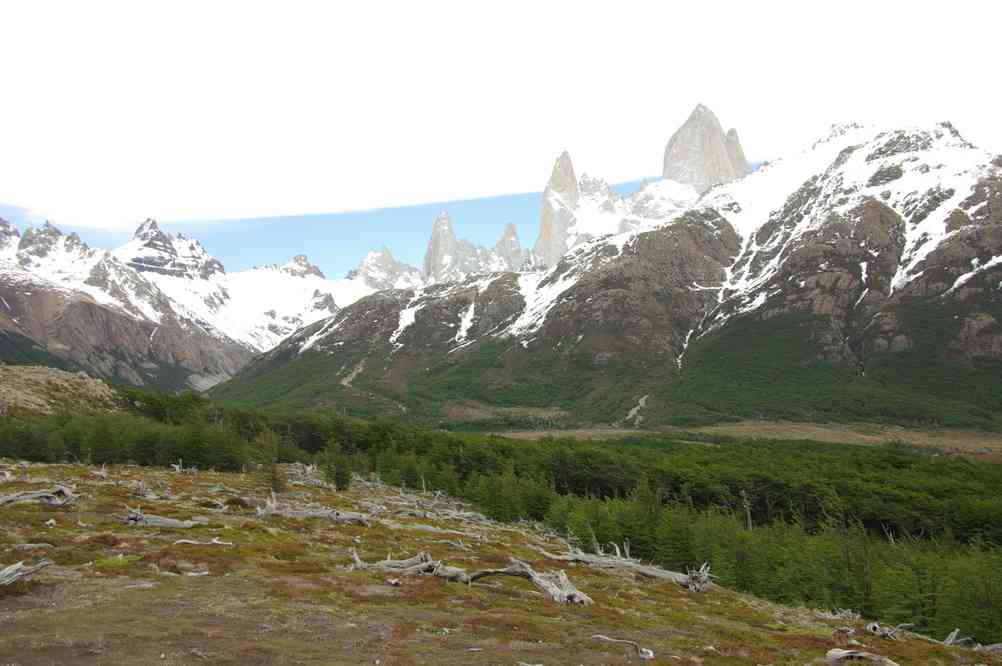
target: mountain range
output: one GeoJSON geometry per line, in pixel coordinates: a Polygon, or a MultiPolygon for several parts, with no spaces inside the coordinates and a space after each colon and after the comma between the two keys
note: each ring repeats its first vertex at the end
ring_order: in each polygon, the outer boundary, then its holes
{"type": "Polygon", "coordinates": [[[94,249],[50,225],[24,233],[0,222],[0,359],[70,365],[109,379],[170,388],[210,388],[218,398],[246,404],[336,408],[363,415],[398,413],[454,422],[598,422],[654,425],[764,415],[811,419],[854,418],[997,427],[1002,398],[995,378],[1002,359],[1002,160],[968,143],[949,122],[914,129],[838,124],[805,149],[751,170],[735,130],[726,131],[711,110],[699,104],[666,145],[661,178],[622,198],[604,181],[576,173],[569,153],[558,155],[541,200],[539,237],[526,249],[510,224],[492,248],[459,239],[445,210],[436,218],[421,268],[397,261],[386,247],[370,253],[343,279],[327,279],[303,254],[286,264],[229,273],[196,240],[162,231],[153,220],[141,224],[131,241],[112,252],[94,249]]]}
{"type": "Polygon", "coordinates": [[[396,413],[468,425],[589,422],[654,425],[764,416],[803,419],[859,419],[998,428],[1002,397],[1002,195],[1002,159],[972,145],[949,123],[913,128],[879,128],[850,123],[836,126],[803,150],[749,172],[734,132],[725,132],[706,107],[698,107],[667,148],[665,172],[683,179],[651,182],[625,200],[614,196],[601,182],[576,177],[568,155],[559,156],[543,198],[540,235],[528,266],[418,287],[378,292],[296,333],[213,393],[242,404],[333,407],[367,415],[396,413]]]}

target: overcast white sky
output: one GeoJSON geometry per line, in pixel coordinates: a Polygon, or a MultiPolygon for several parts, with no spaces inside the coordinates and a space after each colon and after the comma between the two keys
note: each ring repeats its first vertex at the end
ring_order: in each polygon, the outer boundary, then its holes
{"type": "Polygon", "coordinates": [[[665,142],[698,101],[713,108],[726,127],[737,126],[750,159],[771,158],[806,145],[833,121],[859,119],[904,124],[950,119],[969,140],[1002,153],[998,36],[1001,2],[598,2],[191,2],[50,2],[34,0],[0,5],[0,202],[24,206],[61,224],[114,228],[133,227],[139,219],[190,220],[342,211],[542,189],[556,154],[569,149],[578,169],[614,182],[658,174],[665,142]]]}

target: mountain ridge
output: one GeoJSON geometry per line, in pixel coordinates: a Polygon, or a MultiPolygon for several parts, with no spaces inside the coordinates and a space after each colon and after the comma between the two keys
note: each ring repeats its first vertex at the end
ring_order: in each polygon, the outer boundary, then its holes
{"type": "MultiPolygon", "coordinates": [[[[993,409],[1002,404],[991,372],[1002,359],[998,275],[1002,252],[999,169],[993,157],[967,143],[948,123],[909,130],[885,130],[852,125],[838,127],[810,148],[736,180],[715,185],[692,202],[660,219],[622,217],[619,232],[578,243],[549,268],[525,273],[494,273],[428,289],[386,292],[361,301],[289,338],[215,393],[223,398],[262,404],[340,404],[363,410],[365,400],[439,418],[448,405],[467,400],[494,407],[554,408],[579,419],[610,423],[622,420],[642,396],[645,423],[758,414],[820,419],[841,414],[934,423],[966,421],[997,429],[993,409]],[[348,386],[318,378],[281,388],[281,377],[306,365],[328,367],[333,379],[353,373],[348,386]],[[959,397],[946,389],[950,375],[969,383],[970,393],[959,397]]],[[[568,156],[560,156],[553,172],[563,205],[575,201],[568,156]]],[[[636,199],[659,211],[666,180],[636,199]]]]}

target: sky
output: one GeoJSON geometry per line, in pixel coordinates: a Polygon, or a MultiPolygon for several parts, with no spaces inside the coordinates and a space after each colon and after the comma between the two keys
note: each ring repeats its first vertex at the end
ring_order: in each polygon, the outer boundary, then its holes
{"type": "MultiPolygon", "coordinates": [[[[810,144],[832,123],[853,120],[906,126],[950,119],[966,138],[987,149],[1002,152],[996,37],[1002,5],[989,2],[768,2],[435,2],[176,1],[70,2],[35,0],[0,3],[0,202],[29,219],[47,219],[95,237],[120,237],[148,216],[198,234],[241,262],[288,259],[286,255],[333,243],[345,252],[385,243],[405,259],[421,252],[439,203],[540,191],[559,152],[569,150],[576,169],[618,184],[657,174],[666,141],[698,102],[710,106],[726,127],[737,127],[750,160],[772,159],[810,144]],[[401,207],[432,203],[433,212],[401,207]]],[[[487,243],[517,211],[520,233],[530,233],[537,214],[524,198],[449,205],[460,234],[487,243]]],[[[328,272],[350,268],[333,246],[328,272]]]]}

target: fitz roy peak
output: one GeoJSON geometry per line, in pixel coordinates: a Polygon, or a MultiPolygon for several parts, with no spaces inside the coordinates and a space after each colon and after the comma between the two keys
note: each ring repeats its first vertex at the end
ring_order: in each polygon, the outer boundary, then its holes
{"type": "Polygon", "coordinates": [[[739,179],[750,171],[735,128],[725,134],[719,121],[713,112],[699,103],[684,124],[673,134],[666,147],[662,173],[663,177],[691,186],[701,193],[713,186],[739,179]]]}

